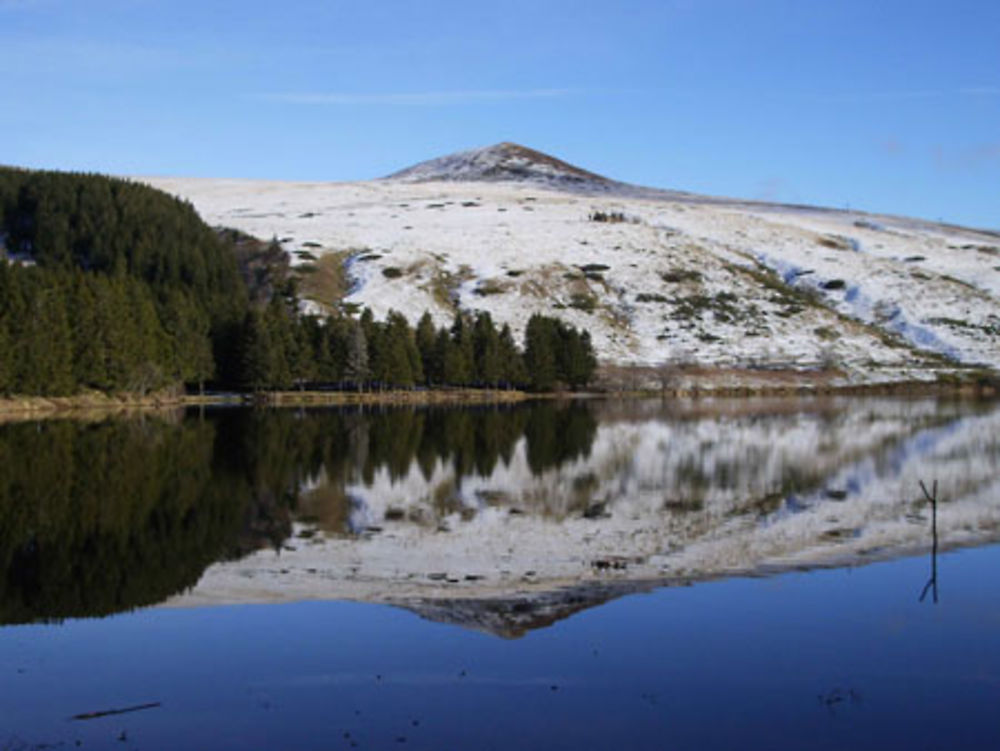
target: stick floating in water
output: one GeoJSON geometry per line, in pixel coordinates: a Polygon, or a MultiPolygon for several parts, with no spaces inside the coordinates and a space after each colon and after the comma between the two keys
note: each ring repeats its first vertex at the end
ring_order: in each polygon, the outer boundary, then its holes
{"type": "Polygon", "coordinates": [[[161,707],[162,702],[154,702],[145,704],[122,708],[83,713],[73,716],[71,720],[88,720],[95,719],[107,716],[117,715],[161,707]]]}

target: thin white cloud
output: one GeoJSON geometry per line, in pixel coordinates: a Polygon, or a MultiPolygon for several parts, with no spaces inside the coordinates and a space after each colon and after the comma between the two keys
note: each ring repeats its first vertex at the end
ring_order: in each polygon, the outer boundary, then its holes
{"type": "Polygon", "coordinates": [[[267,101],[291,104],[310,105],[377,105],[430,106],[456,104],[481,101],[503,101],[519,99],[549,99],[567,96],[576,93],[571,89],[549,89],[436,91],[404,93],[291,92],[263,94],[258,97],[267,101]]]}

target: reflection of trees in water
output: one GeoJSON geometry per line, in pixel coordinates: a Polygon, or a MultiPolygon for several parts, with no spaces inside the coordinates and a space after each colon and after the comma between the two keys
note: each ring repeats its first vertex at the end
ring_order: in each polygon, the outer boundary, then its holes
{"type": "Polygon", "coordinates": [[[239,461],[239,451],[213,422],[190,420],[178,425],[150,419],[93,423],[58,421],[4,426],[0,434],[0,623],[56,618],[101,615],[158,602],[195,584],[209,563],[258,548],[261,543],[280,543],[292,528],[288,511],[290,497],[280,491],[289,485],[281,450],[267,455],[266,447],[239,461]]]}
{"type": "MultiPolygon", "coordinates": [[[[307,495],[307,517],[317,516],[326,530],[348,531],[351,500],[344,493],[345,486],[357,483],[372,485],[378,472],[385,471],[393,482],[406,479],[415,465],[428,483],[442,466],[450,469],[448,480],[433,492],[432,505],[435,513],[441,516],[464,511],[459,493],[464,478],[491,476],[499,463],[510,464],[518,443],[524,439],[531,469],[535,474],[587,455],[595,437],[598,425],[589,408],[581,404],[545,402],[539,404],[514,406],[505,405],[458,408],[367,408],[363,410],[311,412],[301,426],[299,437],[307,436],[323,459],[307,468],[305,478],[322,477],[324,481],[307,495]]],[[[276,412],[267,419],[289,419],[276,412]]]]}
{"type": "Polygon", "coordinates": [[[299,489],[323,473],[333,481],[324,487],[339,489],[326,500],[344,522],[348,513],[344,484],[386,469],[394,479],[406,476],[415,461],[429,477],[438,462],[451,463],[457,477],[488,476],[500,460],[507,463],[527,430],[532,467],[540,470],[586,452],[597,427],[586,409],[548,404],[540,408],[390,409],[327,411],[217,411],[204,420],[188,419],[176,425],[157,419],[92,422],[54,421],[0,426],[0,623],[105,614],[158,602],[195,584],[206,567],[216,560],[239,557],[265,546],[279,547],[292,531],[291,514],[299,503],[299,489]]]}
{"type": "Polygon", "coordinates": [[[0,622],[11,622],[82,615],[105,614],[159,600],[196,582],[205,566],[216,557],[230,530],[239,523],[238,510],[227,495],[212,491],[211,465],[214,431],[210,424],[189,423],[181,427],[155,421],[90,423],[52,422],[6,426],[0,433],[0,593],[0,622]]]}
{"type": "Polygon", "coordinates": [[[525,429],[528,463],[533,473],[540,474],[546,470],[571,461],[584,458],[588,455],[596,435],[597,423],[592,413],[587,407],[578,404],[558,405],[546,403],[533,410],[525,429]]]}
{"type": "MultiPolygon", "coordinates": [[[[819,424],[806,414],[652,414],[603,416],[601,441],[597,429],[603,405],[542,401],[536,404],[442,408],[359,408],[336,410],[218,410],[177,423],[153,419],[87,423],[56,421],[0,426],[0,623],[109,613],[156,602],[193,585],[211,562],[283,544],[292,531],[292,515],[337,533],[352,529],[350,487],[374,483],[371,525],[403,521],[434,527],[451,514],[472,515],[489,505],[550,519],[647,513],[691,537],[737,515],[762,516],[787,508],[797,496],[813,503],[844,499],[851,477],[894,475],[927,440],[947,435],[955,410],[926,409],[911,416],[888,407],[867,422],[860,411],[823,412],[819,424]],[[386,494],[386,480],[398,485],[386,494]]],[[[949,496],[993,473],[950,472],[949,496]]],[[[984,429],[976,457],[1000,455],[995,432],[984,429]]]]}

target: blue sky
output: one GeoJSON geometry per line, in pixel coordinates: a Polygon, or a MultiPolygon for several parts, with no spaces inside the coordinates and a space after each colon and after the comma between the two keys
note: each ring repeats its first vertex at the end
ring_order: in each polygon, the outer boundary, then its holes
{"type": "Polygon", "coordinates": [[[585,0],[421,0],[220,2],[205,0],[0,0],[0,164],[129,174],[349,180],[377,177],[426,158],[505,140],[515,141],[621,180],[712,194],[868,209],[1000,229],[1000,3],[995,0],[620,0],[614,3],[585,0]]]}

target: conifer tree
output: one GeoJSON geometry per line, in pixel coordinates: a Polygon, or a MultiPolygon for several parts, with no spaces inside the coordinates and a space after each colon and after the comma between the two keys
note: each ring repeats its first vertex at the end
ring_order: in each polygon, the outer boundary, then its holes
{"type": "Polygon", "coordinates": [[[246,314],[242,328],[240,354],[240,386],[255,392],[274,387],[275,359],[274,348],[264,316],[260,311],[251,309],[246,314]]]}
{"type": "Polygon", "coordinates": [[[291,318],[285,301],[274,297],[265,310],[264,321],[272,349],[271,387],[277,389],[286,389],[292,384],[299,361],[297,343],[291,318]]]}
{"type": "Polygon", "coordinates": [[[525,384],[527,380],[523,356],[517,346],[509,325],[505,323],[500,331],[498,343],[501,366],[501,379],[508,387],[525,384]]]}
{"type": "Polygon", "coordinates": [[[526,328],[525,335],[524,361],[530,387],[536,391],[550,391],[555,387],[557,375],[557,368],[554,341],[554,329],[552,319],[536,314],[531,316],[526,328]]]}
{"type": "Polygon", "coordinates": [[[328,317],[326,324],[326,345],[329,361],[329,372],[325,379],[335,383],[346,379],[345,371],[348,349],[348,338],[354,323],[351,319],[343,317],[339,318],[328,317]]]}
{"type": "Polygon", "coordinates": [[[102,322],[99,317],[100,301],[97,290],[97,278],[79,271],[74,276],[73,294],[71,298],[71,305],[74,315],[72,320],[73,358],[74,382],[79,386],[104,390],[108,390],[107,359],[102,322]]]}
{"type": "Polygon", "coordinates": [[[452,346],[447,350],[444,365],[446,383],[459,386],[469,385],[475,378],[475,362],[473,337],[468,322],[461,311],[456,311],[455,317],[450,332],[452,346]]]}
{"type": "Polygon", "coordinates": [[[412,343],[412,333],[405,317],[394,311],[389,311],[382,336],[382,363],[383,371],[379,380],[391,386],[408,388],[415,384],[411,355],[412,343]]]}
{"type": "Polygon", "coordinates": [[[11,387],[11,364],[10,360],[11,352],[11,348],[10,339],[7,326],[7,322],[2,310],[0,310],[0,395],[6,395],[10,393],[11,387]]]}
{"type": "Polygon", "coordinates": [[[344,370],[344,378],[359,390],[363,390],[365,382],[369,379],[369,363],[367,341],[364,328],[360,323],[349,319],[346,340],[344,370]]]}
{"type": "Polygon", "coordinates": [[[202,390],[204,382],[216,375],[210,335],[210,323],[207,316],[190,298],[179,289],[171,289],[163,306],[162,320],[164,329],[170,348],[169,371],[173,379],[186,383],[195,384],[202,390]]]}
{"type": "Polygon", "coordinates": [[[40,283],[36,288],[37,294],[30,307],[30,312],[21,331],[21,376],[18,392],[48,396],[62,396],[73,392],[71,332],[64,299],[56,287],[46,288],[40,283]]]}
{"type": "Polygon", "coordinates": [[[164,384],[165,366],[171,358],[169,343],[159,320],[149,287],[136,280],[129,279],[127,285],[129,317],[131,323],[130,362],[126,390],[141,395],[164,384]]]}
{"type": "Polygon", "coordinates": [[[559,368],[560,378],[572,388],[577,389],[587,384],[591,380],[596,364],[589,332],[581,332],[576,329],[561,325],[559,329],[559,368]]]}
{"type": "Polygon", "coordinates": [[[460,364],[457,364],[457,358],[449,356],[455,348],[449,330],[442,326],[436,333],[431,362],[431,370],[430,374],[432,382],[437,385],[453,385],[457,382],[453,379],[459,375],[460,364]]]}
{"type": "Polygon", "coordinates": [[[415,334],[415,344],[420,356],[422,377],[420,381],[429,385],[433,384],[439,376],[440,368],[435,366],[434,359],[435,338],[436,334],[432,318],[429,312],[425,311],[419,320],[415,334]]]}
{"type": "Polygon", "coordinates": [[[476,316],[473,333],[476,379],[480,384],[495,388],[502,379],[502,367],[499,338],[491,317],[488,312],[481,312],[476,316]]]}

